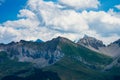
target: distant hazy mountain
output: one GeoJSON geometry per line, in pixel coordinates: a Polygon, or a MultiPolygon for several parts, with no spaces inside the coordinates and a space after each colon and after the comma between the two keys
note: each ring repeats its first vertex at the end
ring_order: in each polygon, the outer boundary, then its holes
{"type": "MultiPolygon", "coordinates": [[[[120,60],[119,58],[113,58],[109,56],[99,53],[99,48],[103,47],[107,47],[101,41],[91,37],[86,36],[82,39],[78,41],[80,42],[76,43],[75,43],[66,38],[60,37],[55,38],[49,41],[43,43],[39,42],[26,41],[22,40],[19,42],[12,42],[8,44],[0,44],[0,79],[3,80],[119,80],[120,78],[120,68],[119,64],[120,60]],[[96,50],[98,51],[93,51],[96,50]]],[[[117,43],[119,42],[115,42],[115,44],[117,43]]]]}
{"type": "Polygon", "coordinates": [[[39,42],[45,42],[40,39],[37,39],[35,42],[41,43],[39,42]]]}

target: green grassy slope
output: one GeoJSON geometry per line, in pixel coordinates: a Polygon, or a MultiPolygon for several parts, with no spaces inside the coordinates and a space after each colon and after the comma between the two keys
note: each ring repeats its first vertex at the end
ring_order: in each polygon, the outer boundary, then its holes
{"type": "Polygon", "coordinates": [[[111,62],[112,62],[112,58],[108,57],[108,56],[97,53],[86,48],[82,46],[74,44],[73,42],[63,43],[65,42],[59,42],[59,46],[60,46],[62,51],[65,55],[60,61],[53,65],[48,67],[43,68],[43,70],[47,71],[47,70],[56,72],[60,76],[61,80],[104,80],[108,79],[104,76],[107,76],[105,72],[105,74],[102,72],[100,71],[104,68],[103,67],[107,65],[111,62]],[[80,61],[76,59],[75,59],[71,56],[79,56],[83,58],[84,60],[92,65],[95,65],[96,68],[92,68],[80,61]],[[97,68],[99,69],[96,69],[97,68]]]}
{"type": "Polygon", "coordinates": [[[30,63],[25,63],[27,62],[22,63],[24,62],[19,62],[15,60],[11,60],[7,57],[7,53],[5,52],[0,52],[0,79],[4,77],[5,76],[9,75],[13,75],[17,72],[25,70],[28,70],[32,68],[30,63]]]}
{"type": "Polygon", "coordinates": [[[68,57],[64,57],[62,60],[51,66],[47,67],[46,67],[42,70],[49,71],[53,71],[57,73],[58,73],[59,77],[60,75],[61,80],[105,80],[103,76],[105,76],[100,72],[96,71],[89,68],[88,68],[81,63],[77,61],[73,60],[72,59],[68,57]]]}
{"type": "Polygon", "coordinates": [[[59,45],[60,45],[62,49],[61,49],[63,53],[65,53],[66,56],[79,56],[83,58],[86,62],[96,65],[106,65],[110,63],[111,61],[112,63],[112,58],[108,56],[95,52],[88,49],[80,45],[77,45],[71,42],[72,43],[64,43],[60,42],[59,45]]]}
{"type": "Polygon", "coordinates": [[[18,62],[16,58],[16,60],[11,60],[7,57],[7,53],[5,52],[0,52],[0,80],[61,80],[58,75],[58,74],[52,71],[43,71],[40,69],[38,69],[34,68],[32,64],[31,63],[23,62],[18,62]]]}

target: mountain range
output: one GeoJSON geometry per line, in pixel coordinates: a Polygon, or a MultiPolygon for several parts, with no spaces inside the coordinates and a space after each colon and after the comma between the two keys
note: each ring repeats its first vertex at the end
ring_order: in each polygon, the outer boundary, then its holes
{"type": "Polygon", "coordinates": [[[120,53],[120,39],[112,43],[111,43],[108,45],[106,47],[105,43],[104,45],[102,41],[95,39],[97,38],[90,37],[86,35],[84,37],[77,42],[79,44],[85,46],[85,47],[91,49],[89,50],[93,50],[100,53],[113,57],[116,57],[120,55],[119,51],[120,53]]]}
{"type": "Polygon", "coordinates": [[[41,42],[34,41],[36,42],[22,40],[18,42],[13,42],[6,44],[1,43],[0,46],[0,80],[120,80],[120,52],[120,40],[118,40],[114,42],[107,46],[103,44],[103,42],[92,37],[85,35],[82,39],[78,40],[79,41],[75,43],[68,39],[63,37],[58,37],[46,42],[40,41],[41,42]]]}

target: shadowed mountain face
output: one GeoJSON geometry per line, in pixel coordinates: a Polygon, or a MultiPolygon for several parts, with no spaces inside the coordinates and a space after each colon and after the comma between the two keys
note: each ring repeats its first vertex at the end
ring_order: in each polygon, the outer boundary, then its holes
{"type": "MultiPolygon", "coordinates": [[[[58,37],[49,41],[40,43],[36,42],[26,41],[22,40],[19,42],[14,42],[7,44],[0,44],[0,50],[3,52],[0,52],[0,79],[5,80],[49,80],[81,80],[79,79],[86,80],[114,80],[114,78],[118,79],[120,75],[119,73],[120,71],[119,71],[115,69],[120,69],[119,66],[113,65],[115,66],[109,67],[110,65],[114,63],[114,60],[110,57],[91,50],[82,45],[77,44],[73,42],[68,39],[62,37],[58,37]],[[40,69],[35,69],[38,68],[40,69]]],[[[119,62],[119,59],[116,59],[117,62],[119,62]]]]}
{"type": "Polygon", "coordinates": [[[25,79],[20,77],[14,76],[7,76],[1,79],[2,80],[25,80],[25,79]]]}
{"type": "Polygon", "coordinates": [[[61,80],[58,75],[57,73],[50,71],[43,71],[39,69],[34,69],[34,73],[26,77],[21,77],[14,75],[6,76],[1,79],[2,80],[61,80]]]}
{"type": "Polygon", "coordinates": [[[120,39],[116,40],[118,41],[113,42],[113,44],[118,44],[120,48],[120,39]]]}
{"type": "Polygon", "coordinates": [[[8,59],[10,58],[6,55],[7,53],[5,52],[0,52],[0,60],[1,58],[0,67],[0,80],[61,80],[57,73],[53,71],[44,71],[40,69],[35,68],[34,69],[33,64],[25,62],[18,62],[18,61],[14,59],[15,60],[8,59]]]}

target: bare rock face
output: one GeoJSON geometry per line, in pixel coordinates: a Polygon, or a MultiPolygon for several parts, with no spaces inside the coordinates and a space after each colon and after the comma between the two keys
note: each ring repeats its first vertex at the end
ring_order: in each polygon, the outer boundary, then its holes
{"type": "Polygon", "coordinates": [[[27,61],[25,62],[31,62],[36,66],[41,68],[42,67],[47,66],[53,64],[61,59],[64,55],[64,53],[62,53],[60,48],[58,44],[59,44],[60,41],[65,41],[64,38],[60,37],[59,37],[57,38],[56,38],[50,41],[38,43],[39,42],[34,42],[21,40],[20,42],[12,42],[8,44],[0,44],[0,51],[4,51],[8,53],[8,57],[12,59],[13,59],[17,58],[19,61],[23,62],[27,61]]]}
{"type": "Polygon", "coordinates": [[[120,56],[120,48],[118,44],[113,44],[113,43],[105,47],[100,47],[99,50],[101,53],[108,55],[112,57],[115,57],[120,56]]]}
{"type": "Polygon", "coordinates": [[[103,53],[111,56],[115,58],[119,56],[120,56],[120,39],[116,41],[115,41],[107,46],[105,47],[101,47],[100,46],[99,51],[103,53]]]}
{"type": "Polygon", "coordinates": [[[76,43],[89,47],[92,47],[98,50],[100,46],[101,47],[105,47],[105,46],[102,41],[95,39],[97,38],[90,37],[86,35],[76,43]]]}

